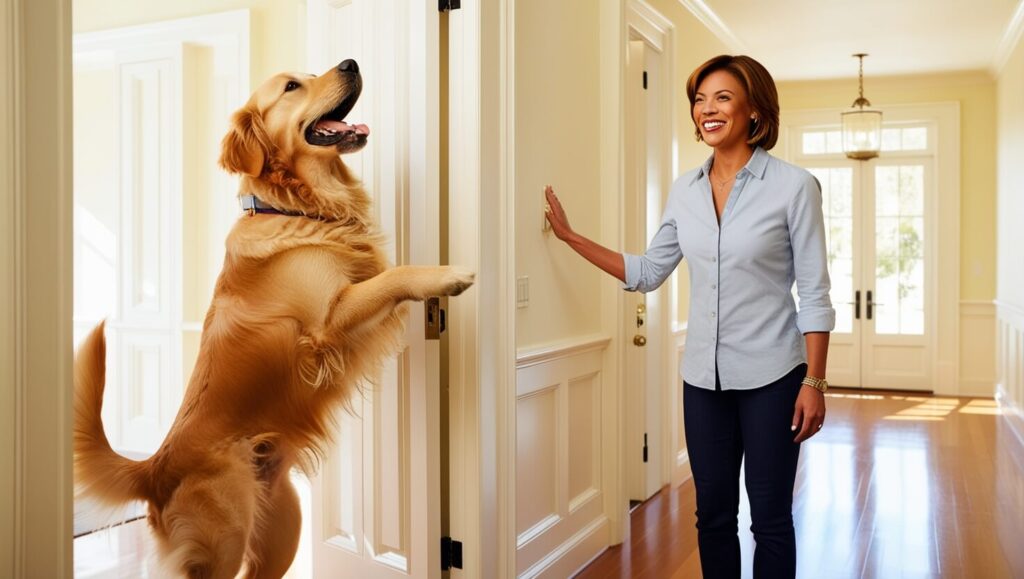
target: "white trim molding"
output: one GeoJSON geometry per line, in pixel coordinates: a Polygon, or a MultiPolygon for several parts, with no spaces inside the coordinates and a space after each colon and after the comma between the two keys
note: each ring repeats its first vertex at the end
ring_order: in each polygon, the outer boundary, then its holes
{"type": "Polygon", "coordinates": [[[1019,0],[1015,10],[1005,29],[999,44],[995,53],[991,67],[991,73],[998,78],[1021,38],[1024,28],[1024,0],[1019,0]]]}
{"type": "Polygon", "coordinates": [[[0,301],[0,400],[3,406],[0,424],[0,501],[0,575],[15,577],[70,577],[73,571],[72,548],[72,451],[71,447],[72,393],[72,273],[71,4],[70,0],[5,0],[0,6],[0,162],[0,301]]]}
{"type": "Polygon", "coordinates": [[[605,349],[611,341],[611,337],[598,335],[575,338],[552,344],[518,350],[516,365],[518,371],[534,365],[542,364],[592,351],[605,349]]]}
{"type": "Polygon", "coordinates": [[[702,0],[679,0],[680,4],[690,12],[709,30],[724,43],[731,50],[736,54],[747,54],[749,51],[744,43],[738,39],[728,27],[714,11],[702,0]]]}
{"type": "Polygon", "coordinates": [[[16,168],[20,161],[20,137],[16,131],[20,104],[18,96],[20,62],[19,3],[5,0],[0,5],[0,576],[17,577],[15,554],[21,550],[21,534],[15,524],[15,514],[17,510],[18,439],[16,427],[20,413],[16,411],[18,371],[15,366],[19,358],[18,319],[20,293],[17,284],[20,278],[16,251],[17,231],[16,209],[19,205],[16,168]]]}
{"type": "Polygon", "coordinates": [[[515,576],[515,356],[515,314],[514,73],[514,0],[499,0],[495,2],[467,3],[459,10],[449,12],[449,93],[450,127],[449,208],[458,208],[458,218],[449,220],[449,262],[475,269],[478,282],[450,305],[450,494],[463,500],[451,501],[451,535],[464,538],[464,570],[453,570],[452,577],[511,577],[515,576]]]}

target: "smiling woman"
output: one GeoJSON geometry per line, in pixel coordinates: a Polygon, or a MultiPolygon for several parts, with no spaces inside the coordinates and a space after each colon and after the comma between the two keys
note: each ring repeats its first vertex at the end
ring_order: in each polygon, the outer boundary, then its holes
{"type": "Polygon", "coordinates": [[[707,61],[692,73],[686,85],[697,138],[713,148],[713,154],[702,166],[683,175],[672,185],[661,226],[643,255],[619,254],[573,231],[552,188],[547,189],[548,217],[556,236],[590,262],[622,281],[626,291],[655,291],[686,256],[691,283],[691,305],[683,364],[685,435],[696,488],[698,540],[704,577],[733,577],[741,574],[736,522],[741,461],[745,466],[757,547],[754,564],[756,575],[793,578],[796,572],[796,546],[792,515],[793,486],[801,442],[815,435],[824,425],[825,368],[829,335],[836,316],[831,305],[820,186],[809,172],[768,155],[778,136],[779,105],[774,81],[762,65],[750,57],[722,55],[707,61]],[[800,300],[798,312],[791,291],[795,281],[800,300]]]}

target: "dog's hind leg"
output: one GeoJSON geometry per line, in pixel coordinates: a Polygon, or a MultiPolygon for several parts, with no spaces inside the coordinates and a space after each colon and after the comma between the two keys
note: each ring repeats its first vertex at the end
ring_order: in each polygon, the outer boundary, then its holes
{"type": "Polygon", "coordinates": [[[264,505],[256,531],[250,539],[249,554],[246,579],[277,579],[283,576],[289,569],[297,551],[301,530],[301,510],[298,496],[286,473],[276,478],[264,505]]]}
{"type": "Polygon", "coordinates": [[[475,274],[462,268],[447,266],[397,266],[369,279],[344,288],[333,299],[329,309],[327,324],[330,329],[348,331],[357,330],[361,326],[371,326],[390,314],[401,302],[408,300],[423,300],[432,296],[452,296],[460,294],[473,284],[475,274]]]}

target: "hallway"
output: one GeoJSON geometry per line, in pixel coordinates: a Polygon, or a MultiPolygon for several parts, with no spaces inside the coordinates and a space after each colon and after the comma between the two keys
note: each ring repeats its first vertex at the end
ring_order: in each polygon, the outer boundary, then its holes
{"type": "MultiPolygon", "coordinates": [[[[803,446],[795,493],[794,515],[798,542],[799,577],[820,579],[968,577],[1003,578],[1024,576],[1024,553],[1018,548],[1024,531],[1024,447],[1006,424],[993,400],[847,390],[828,393],[827,428],[803,446]]],[[[699,577],[692,478],[675,490],[664,489],[633,513],[630,542],[609,549],[576,576],[581,578],[632,577],[638,578],[699,577]]],[[[749,513],[744,492],[741,499],[740,526],[745,572],[748,578],[753,544],[749,529],[749,513]]]]}

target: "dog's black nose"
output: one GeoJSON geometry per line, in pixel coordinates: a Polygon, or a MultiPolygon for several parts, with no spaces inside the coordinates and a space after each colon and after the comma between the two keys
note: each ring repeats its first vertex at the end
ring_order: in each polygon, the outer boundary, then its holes
{"type": "Polygon", "coordinates": [[[338,71],[345,72],[358,73],[359,69],[358,65],[356,61],[351,59],[347,59],[338,64],[338,71]]]}

